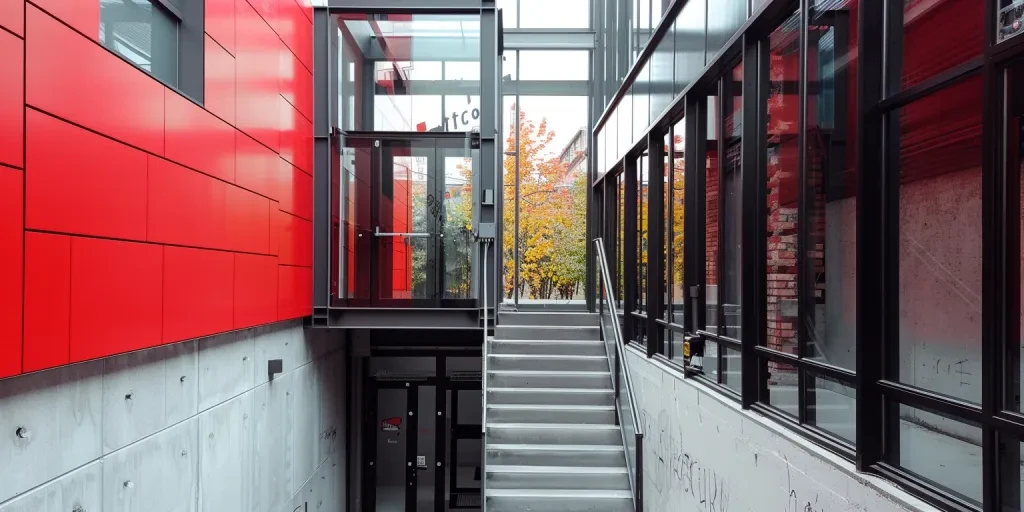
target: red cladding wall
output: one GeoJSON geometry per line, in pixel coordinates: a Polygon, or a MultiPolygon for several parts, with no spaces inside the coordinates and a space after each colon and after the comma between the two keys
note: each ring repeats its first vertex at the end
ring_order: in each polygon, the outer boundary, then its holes
{"type": "Polygon", "coordinates": [[[205,0],[204,101],[201,106],[99,45],[100,0],[0,0],[0,132],[0,267],[0,378],[310,314],[312,279],[312,29],[310,5],[302,0],[205,0]]]}

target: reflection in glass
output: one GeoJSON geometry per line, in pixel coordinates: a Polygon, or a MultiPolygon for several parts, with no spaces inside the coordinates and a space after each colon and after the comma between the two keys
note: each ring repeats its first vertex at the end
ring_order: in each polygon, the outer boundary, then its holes
{"type": "Polygon", "coordinates": [[[443,193],[443,205],[439,231],[443,236],[440,241],[442,253],[443,272],[442,299],[464,299],[473,297],[472,282],[472,259],[475,242],[472,232],[472,184],[473,162],[479,160],[479,150],[454,147],[439,147],[438,152],[443,171],[437,178],[445,180],[439,185],[443,193]]]}
{"type": "Polygon", "coordinates": [[[1024,27],[1024,4],[1017,0],[997,0],[999,8],[997,16],[997,25],[996,29],[997,37],[997,42],[1018,35],[1022,32],[1021,28],[1024,27]]]}
{"type": "Polygon", "coordinates": [[[856,49],[858,0],[813,0],[810,4],[810,25],[816,28],[808,33],[808,82],[820,84],[816,89],[808,89],[808,105],[806,116],[807,187],[805,191],[808,225],[805,252],[808,270],[802,277],[813,297],[813,311],[804,315],[807,337],[804,356],[853,370],[856,362],[856,214],[857,210],[856,193],[857,174],[856,159],[857,66],[856,49]]]}
{"type": "Polygon", "coordinates": [[[942,415],[900,404],[898,408],[899,427],[898,450],[888,454],[892,463],[950,490],[976,503],[980,503],[982,492],[982,433],[980,427],[952,419],[942,415]]]}
{"type": "Polygon", "coordinates": [[[723,335],[737,340],[741,339],[741,318],[742,296],[741,292],[742,260],[742,220],[741,177],[742,173],[741,150],[742,118],[742,65],[738,65],[723,78],[723,89],[726,98],[733,98],[724,102],[724,120],[722,126],[724,136],[721,168],[722,174],[721,213],[722,286],[720,294],[723,335]]]}
{"type": "Polygon", "coordinates": [[[633,105],[632,110],[633,114],[632,135],[630,142],[630,147],[632,147],[633,143],[638,142],[645,133],[650,122],[650,60],[641,69],[632,88],[633,96],[633,105]]]}
{"type": "Polygon", "coordinates": [[[694,34],[703,34],[705,27],[705,13],[707,6],[707,0],[689,0],[677,17],[671,35],[675,38],[674,51],[674,93],[678,94],[699,76],[705,65],[705,37],[694,37],[694,34]]]}
{"type": "Polygon", "coordinates": [[[340,156],[338,221],[339,269],[337,292],[338,297],[344,299],[370,299],[369,273],[358,269],[368,269],[370,265],[370,247],[373,228],[371,224],[372,172],[371,148],[360,145],[359,147],[346,146],[342,148],[340,156]]]}
{"type": "Polygon", "coordinates": [[[624,174],[621,171],[617,176],[617,238],[616,245],[617,254],[616,259],[617,291],[616,296],[620,312],[624,295],[624,223],[625,219],[624,204],[626,191],[625,186],[624,174]]]}
{"type": "Polygon", "coordinates": [[[767,378],[768,400],[769,405],[794,418],[799,417],[798,367],[789,363],[772,360],[768,360],[763,363],[767,366],[767,378]]]}
{"type": "Polygon", "coordinates": [[[178,23],[164,10],[152,4],[151,0],[101,0],[99,19],[99,42],[125,59],[171,86],[177,86],[178,56],[178,23]]]}
{"type": "Polygon", "coordinates": [[[741,356],[739,351],[723,345],[721,347],[721,383],[732,390],[737,393],[741,393],[741,356]]]}
{"type": "Polygon", "coordinates": [[[767,299],[765,303],[766,329],[765,337],[768,348],[797,355],[799,300],[797,257],[798,250],[800,182],[799,112],[800,98],[800,12],[792,15],[769,35],[769,89],[767,101],[766,182],[767,230],[765,234],[767,251],[766,276],[767,299]]]}
{"type": "Polygon", "coordinates": [[[982,354],[982,170],[982,76],[973,76],[914,102],[893,113],[899,117],[899,376],[901,382],[976,403],[981,402],[982,354]]]}
{"type": "Polygon", "coordinates": [[[414,233],[414,236],[378,237],[379,297],[383,299],[430,299],[435,297],[434,283],[437,261],[431,255],[434,217],[433,213],[436,199],[430,189],[430,158],[433,154],[432,143],[428,147],[416,142],[406,147],[384,148],[390,149],[382,166],[382,189],[378,211],[381,233],[414,233]]]}
{"type": "Polygon", "coordinates": [[[810,374],[806,374],[807,385],[806,394],[807,413],[806,417],[808,423],[831,433],[851,443],[855,442],[856,436],[856,427],[855,416],[857,395],[856,389],[831,378],[810,374]]]}
{"type": "MultiPolygon", "coordinates": [[[[1018,184],[1024,184],[1024,64],[1018,62],[1007,71],[1005,87],[1007,94],[1007,105],[1005,133],[1005,150],[1010,180],[1016,180],[1018,184]],[[1015,179],[1013,173],[1018,175],[1015,179]]],[[[1021,411],[1021,397],[1024,393],[1024,374],[1021,370],[1024,359],[1024,344],[1019,344],[1019,347],[1012,350],[1006,365],[1006,380],[1003,407],[1015,411],[1021,411]]],[[[1024,340],[1024,321],[1021,321],[1018,342],[1024,340]]],[[[1024,236],[1021,236],[1018,247],[1021,255],[1024,255],[1024,236]]],[[[1024,219],[1024,200],[1020,203],[1021,219],[1024,219]]],[[[1024,234],[1024,221],[1020,226],[1015,226],[1019,233],[1024,234]]],[[[1020,257],[1019,269],[1024,269],[1024,257],[1020,257]]],[[[1020,189],[1020,197],[1024,199],[1024,185],[1020,189]]],[[[1020,287],[1021,298],[1024,299],[1024,286],[1020,287]]],[[[1024,314],[1024,306],[1020,312],[1011,312],[1010,314],[1024,314]]],[[[1024,270],[1020,275],[1020,279],[1024,280],[1024,270]]],[[[1008,228],[1015,229],[1012,223],[1008,228]]],[[[1024,304],[1023,300],[1017,304],[1024,304]]]]}
{"type": "MultiPolygon", "coordinates": [[[[686,291],[684,276],[684,261],[685,253],[684,246],[685,196],[685,118],[676,123],[673,132],[674,136],[671,144],[672,156],[670,179],[670,197],[668,203],[672,208],[666,245],[670,247],[670,260],[667,267],[671,284],[671,292],[669,304],[670,322],[684,326],[686,291]]],[[[673,345],[670,353],[673,358],[682,358],[682,347],[683,335],[673,332],[673,345]]]]}
{"type": "Polygon", "coordinates": [[[503,129],[502,133],[503,149],[503,180],[502,184],[503,190],[502,198],[503,202],[502,242],[503,256],[502,260],[503,272],[503,302],[513,302],[518,296],[514,287],[515,279],[515,270],[522,255],[521,240],[517,249],[515,234],[516,188],[516,162],[518,146],[516,137],[518,116],[515,96],[509,95],[503,97],[503,129]]]}
{"type": "Polygon", "coordinates": [[[636,311],[647,312],[647,282],[648,276],[647,272],[648,256],[648,210],[649,206],[648,197],[649,174],[648,155],[646,152],[637,158],[636,167],[638,188],[637,193],[637,239],[638,243],[637,252],[636,291],[637,295],[636,302],[636,311]]]}
{"type": "MultiPolygon", "coordinates": [[[[661,170],[656,178],[662,180],[663,197],[662,202],[662,228],[661,233],[662,245],[660,287],[662,294],[662,310],[658,312],[658,318],[671,322],[671,273],[670,269],[671,261],[670,256],[672,228],[671,220],[672,210],[671,206],[672,146],[671,133],[666,133],[663,140],[663,162],[661,170]]],[[[665,337],[661,339],[669,339],[665,337]]]]}
{"type": "Polygon", "coordinates": [[[717,138],[717,127],[720,123],[717,96],[707,98],[707,106],[715,106],[709,116],[704,183],[705,236],[705,287],[704,291],[705,305],[705,321],[704,330],[714,334],[719,334],[718,300],[719,290],[718,286],[719,214],[719,146],[717,138]]]}
{"type": "Polygon", "coordinates": [[[929,3],[905,1],[903,11],[902,58],[890,59],[900,67],[893,71],[900,78],[899,90],[905,89],[981,55],[985,44],[985,5],[988,1],[937,0],[929,3]]]}

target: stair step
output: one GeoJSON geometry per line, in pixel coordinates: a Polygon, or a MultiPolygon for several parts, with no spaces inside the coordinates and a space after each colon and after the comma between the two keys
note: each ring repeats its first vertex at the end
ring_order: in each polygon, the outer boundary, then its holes
{"type": "Polygon", "coordinates": [[[560,326],[597,326],[599,322],[599,317],[596,313],[582,312],[501,312],[499,316],[499,324],[513,326],[545,326],[549,325],[560,326]]]}
{"type": "Polygon", "coordinates": [[[503,325],[499,324],[495,329],[495,339],[555,340],[589,340],[600,339],[600,328],[596,326],[527,326],[503,325]]]}
{"type": "Polygon", "coordinates": [[[545,340],[547,341],[512,339],[491,339],[488,349],[488,354],[522,354],[537,355],[541,354],[562,355],[591,355],[606,356],[605,343],[599,339],[581,340],[545,340]]]}
{"type": "Polygon", "coordinates": [[[551,405],[529,404],[488,404],[487,417],[489,421],[498,422],[525,423],[562,423],[585,424],[615,424],[615,407],[599,405],[551,405]]]}
{"type": "Polygon", "coordinates": [[[567,355],[541,354],[489,354],[488,369],[499,370],[552,370],[591,371],[608,371],[610,367],[607,357],[603,355],[581,355],[577,354],[567,355]]]}
{"type": "Polygon", "coordinates": [[[551,371],[489,370],[487,375],[486,390],[495,387],[521,387],[554,388],[563,387],[597,389],[612,389],[611,373],[607,371],[551,371]]]}
{"type": "Polygon", "coordinates": [[[511,465],[516,464],[540,466],[553,466],[564,465],[567,461],[571,461],[575,464],[583,466],[625,467],[624,448],[620,445],[583,445],[561,444],[488,444],[485,448],[487,455],[487,464],[489,468],[491,464],[511,465]]]}
{"type": "Polygon", "coordinates": [[[487,441],[499,444],[557,444],[580,445],[621,445],[622,437],[619,426],[612,424],[576,424],[554,423],[514,423],[488,422],[486,427],[487,431],[487,441]]]}
{"type": "Polygon", "coordinates": [[[562,404],[573,405],[614,405],[614,391],[609,389],[545,388],[513,387],[504,388],[488,388],[488,404],[537,404],[558,405],[562,404]]]}
{"type": "Polygon", "coordinates": [[[576,489],[599,490],[630,490],[627,468],[623,467],[573,466],[488,465],[487,470],[487,489],[576,489]]]}
{"type": "Polygon", "coordinates": [[[488,512],[633,512],[632,492],[625,490],[563,489],[498,489],[488,488],[486,492],[487,508],[488,512]]]}

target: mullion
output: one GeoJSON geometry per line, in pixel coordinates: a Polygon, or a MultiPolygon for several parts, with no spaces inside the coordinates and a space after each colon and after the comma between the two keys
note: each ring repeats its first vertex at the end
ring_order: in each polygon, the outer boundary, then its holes
{"type": "MultiPolygon", "coordinates": [[[[718,93],[718,104],[715,114],[717,118],[715,125],[717,140],[717,171],[716,202],[717,218],[715,263],[716,267],[717,295],[715,304],[716,332],[719,336],[724,335],[725,317],[722,296],[727,284],[723,264],[724,260],[723,231],[725,212],[723,206],[725,165],[726,161],[727,149],[725,142],[725,125],[727,104],[731,102],[731,96],[727,98],[725,94],[733,92],[725,86],[734,66],[728,66],[721,78],[717,81],[718,93]]],[[[717,377],[718,383],[722,384],[724,379],[722,369],[724,360],[723,351],[720,344],[716,353],[717,377]]]]}
{"type": "MultiPolygon", "coordinates": [[[[806,139],[807,121],[807,84],[808,20],[808,0],[800,0],[798,9],[799,13],[798,45],[799,49],[798,60],[798,81],[800,85],[798,93],[798,175],[797,250],[796,254],[797,274],[797,354],[800,359],[808,356],[805,350],[808,338],[805,316],[808,309],[808,297],[813,297],[813,291],[809,290],[806,253],[808,246],[808,202],[807,186],[808,180],[806,139]]],[[[797,371],[798,403],[798,417],[801,424],[808,423],[807,380],[802,364],[797,371]]]]}

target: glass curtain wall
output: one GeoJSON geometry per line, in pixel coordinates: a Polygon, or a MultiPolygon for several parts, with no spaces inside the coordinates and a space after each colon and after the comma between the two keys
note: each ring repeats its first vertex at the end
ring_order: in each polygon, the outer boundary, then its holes
{"type": "MultiPolygon", "coordinates": [[[[506,47],[503,57],[503,97],[504,142],[502,235],[503,239],[504,307],[519,308],[542,304],[581,307],[585,304],[587,272],[587,209],[590,168],[589,131],[592,54],[590,50],[573,50],[532,45],[527,48],[506,47]]],[[[535,0],[501,0],[505,33],[528,35],[538,30],[572,33],[591,28],[591,0],[570,0],[554,4],[535,0]]]]}

